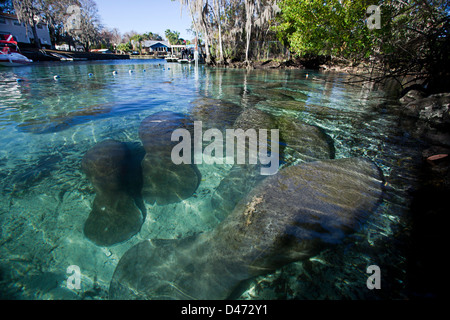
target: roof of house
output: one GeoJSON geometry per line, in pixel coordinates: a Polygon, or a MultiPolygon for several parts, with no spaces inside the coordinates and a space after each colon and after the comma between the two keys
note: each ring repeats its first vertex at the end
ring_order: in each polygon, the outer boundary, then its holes
{"type": "Polygon", "coordinates": [[[150,40],[147,40],[143,41],[143,46],[146,47],[152,47],[159,44],[163,46],[170,47],[170,43],[167,41],[160,41],[150,40]]]}

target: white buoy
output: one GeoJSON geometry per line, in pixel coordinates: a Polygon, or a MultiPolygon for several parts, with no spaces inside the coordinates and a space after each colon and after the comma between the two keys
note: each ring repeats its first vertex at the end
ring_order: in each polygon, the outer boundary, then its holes
{"type": "Polygon", "coordinates": [[[56,80],[60,79],[60,76],[59,75],[55,75],[54,78],[54,80],[56,80]]]}
{"type": "Polygon", "coordinates": [[[88,76],[91,77],[94,75],[91,73],[89,73],[88,76]]]}
{"type": "Polygon", "coordinates": [[[133,70],[129,70],[130,75],[132,72],[133,74],[133,70]]]}
{"type": "Polygon", "coordinates": [[[117,71],[113,71],[113,75],[117,75],[117,71]]]}

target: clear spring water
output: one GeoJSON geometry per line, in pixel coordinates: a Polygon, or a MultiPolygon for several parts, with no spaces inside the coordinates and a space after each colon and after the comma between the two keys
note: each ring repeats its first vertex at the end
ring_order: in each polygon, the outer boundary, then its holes
{"type": "Polygon", "coordinates": [[[38,63],[23,68],[0,68],[0,297],[6,299],[107,299],[109,283],[120,257],[131,247],[144,239],[171,239],[183,237],[214,228],[219,222],[208,213],[210,195],[231,166],[199,165],[203,180],[194,196],[178,204],[148,207],[146,220],[139,234],[127,241],[108,248],[97,246],[83,236],[83,224],[89,214],[95,194],[90,183],[81,171],[80,165],[83,155],[96,143],[108,138],[129,142],[139,142],[138,129],[143,118],[156,112],[169,110],[188,114],[198,99],[208,98],[225,100],[246,107],[255,106],[276,116],[288,114],[324,129],[333,140],[337,158],[364,156],[376,162],[386,177],[386,196],[377,211],[346,245],[324,252],[308,261],[290,264],[272,274],[251,280],[239,299],[344,299],[403,298],[407,295],[405,285],[406,274],[403,242],[408,230],[408,190],[415,182],[414,168],[421,142],[412,138],[406,129],[399,126],[395,110],[384,91],[345,84],[346,75],[298,70],[253,70],[211,69],[201,65],[198,69],[190,65],[168,64],[161,60],[126,60],[103,62],[38,63]],[[366,285],[366,267],[374,263],[384,270],[383,290],[369,291],[366,285]],[[296,93],[304,94],[305,110],[297,111],[270,107],[270,100],[298,99],[296,93]],[[81,272],[81,289],[68,290],[66,268],[71,265],[79,265],[81,272]],[[275,94],[279,89],[291,91],[291,96],[275,94]]]}

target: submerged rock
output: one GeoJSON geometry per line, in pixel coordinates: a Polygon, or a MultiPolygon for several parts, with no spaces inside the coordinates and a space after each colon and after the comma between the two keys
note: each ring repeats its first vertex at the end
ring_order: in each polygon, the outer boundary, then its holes
{"type": "Polygon", "coordinates": [[[407,115],[421,119],[436,127],[441,127],[450,125],[450,93],[444,93],[438,94],[431,95],[425,98],[417,99],[409,103],[404,107],[404,111],[407,115]]]}
{"type": "Polygon", "coordinates": [[[374,211],[382,196],[382,177],[379,169],[370,161],[363,159],[340,159],[314,162],[285,168],[275,175],[267,178],[256,187],[238,204],[230,215],[213,231],[186,239],[159,241],[149,240],[139,243],[124,254],[115,270],[110,286],[109,294],[111,299],[226,299],[244,281],[255,276],[269,273],[291,262],[307,258],[325,248],[341,243],[349,233],[354,232],[363,221],[374,211]]]}
{"type": "Polygon", "coordinates": [[[408,103],[402,107],[402,113],[409,117],[402,117],[401,120],[403,124],[411,128],[412,134],[419,139],[424,140],[433,145],[450,146],[450,93],[444,93],[440,94],[434,94],[424,98],[420,98],[408,103]]]}
{"type": "Polygon", "coordinates": [[[144,219],[132,196],[129,191],[127,174],[129,170],[129,164],[131,160],[130,152],[126,144],[113,140],[106,140],[97,144],[86,153],[82,160],[82,170],[93,185],[96,193],[92,209],[84,225],[84,233],[86,237],[98,245],[103,246],[110,246],[124,241],[129,239],[139,231],[144,219]]]}
{"type": "Polygon", "coordinates": [[[189,130],[193,128],[183,115],[171,112],[161,112],[152,115],[144,119],[139,129],[139,136],[143,144],[146,154],[142,162],[143,184],[142,195],[145,200],[150,203],[156,203],[162,205],[179,202],[192,196],[198,187],[201,180],[200,173],[195,164],[183,164],[175,165],[171,158],[171,154],[173,147],[179,142],[171,142],[172,133],[177,129],[182,128],[189,130]]]}
{"type": "Polygon", "coordinates": [[[427,95],[422,91],[424,90],[419,90],[414,89],[407,91],[399,100],[399,102],[402,104],[407,104],[416,100],[424,98],[427,95]]]}

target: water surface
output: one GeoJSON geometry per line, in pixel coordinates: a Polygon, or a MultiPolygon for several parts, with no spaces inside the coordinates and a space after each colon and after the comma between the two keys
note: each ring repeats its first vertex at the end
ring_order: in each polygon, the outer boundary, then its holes
{"type": "MultiPolygon", "coordinates": [[[[199,165],[202,180],[194,196],[180,203],[162,206],[146,204],[148,213],[139,234],[127,241],[111,247],[98,247],[83,236],[83,224],[89,214],[95,193],[80,167],[82,156],[96,143],[108,138],[129,143],[139,143],[138,128],[144,118],[159,111],[173,111],[188,115],[200,103],[212,98],[244,108],[256,107],[277,117],[289,115],[323,129],[334,142],[335,158],[367,157],[379,166],[385,177],[386,195],[376,212],[346,244],[303,262],[293,263],[269,275],[253,279],[241,293],[240,299],[342,299],[405,298],[407,294],[404,243],[408,228],[409,190],[416,184],[414,168],[420,159],[419,147],[423,142],[411,137],[407,129],[399,126],[396,107],[383,90],[347,85],[347,75],[299,70],[227,70],[166,63],[162,60],[129,60],[99,62],[38,63],[23,68],[0,69],[0,297],[10,299],[107,299],[109,283],[120,257],[131,247],[144,239],[176,239],[213,229],[219,222],[211,213],[210,196],[230,169],[230,165],[199,165]],[[366,267],[372,264],[380,266],[386,276],[384,290],[372,291],[366,288],[366,267]],[[71,265],[79,265],[81,272],[81,290],[66,289],[66,268],[71,265]],[[301,104],[301,108],[289,107],[301,104]]],[[[231,123],[227,117],[213,119],[218,127],[227,127],[231,123]]]]}

